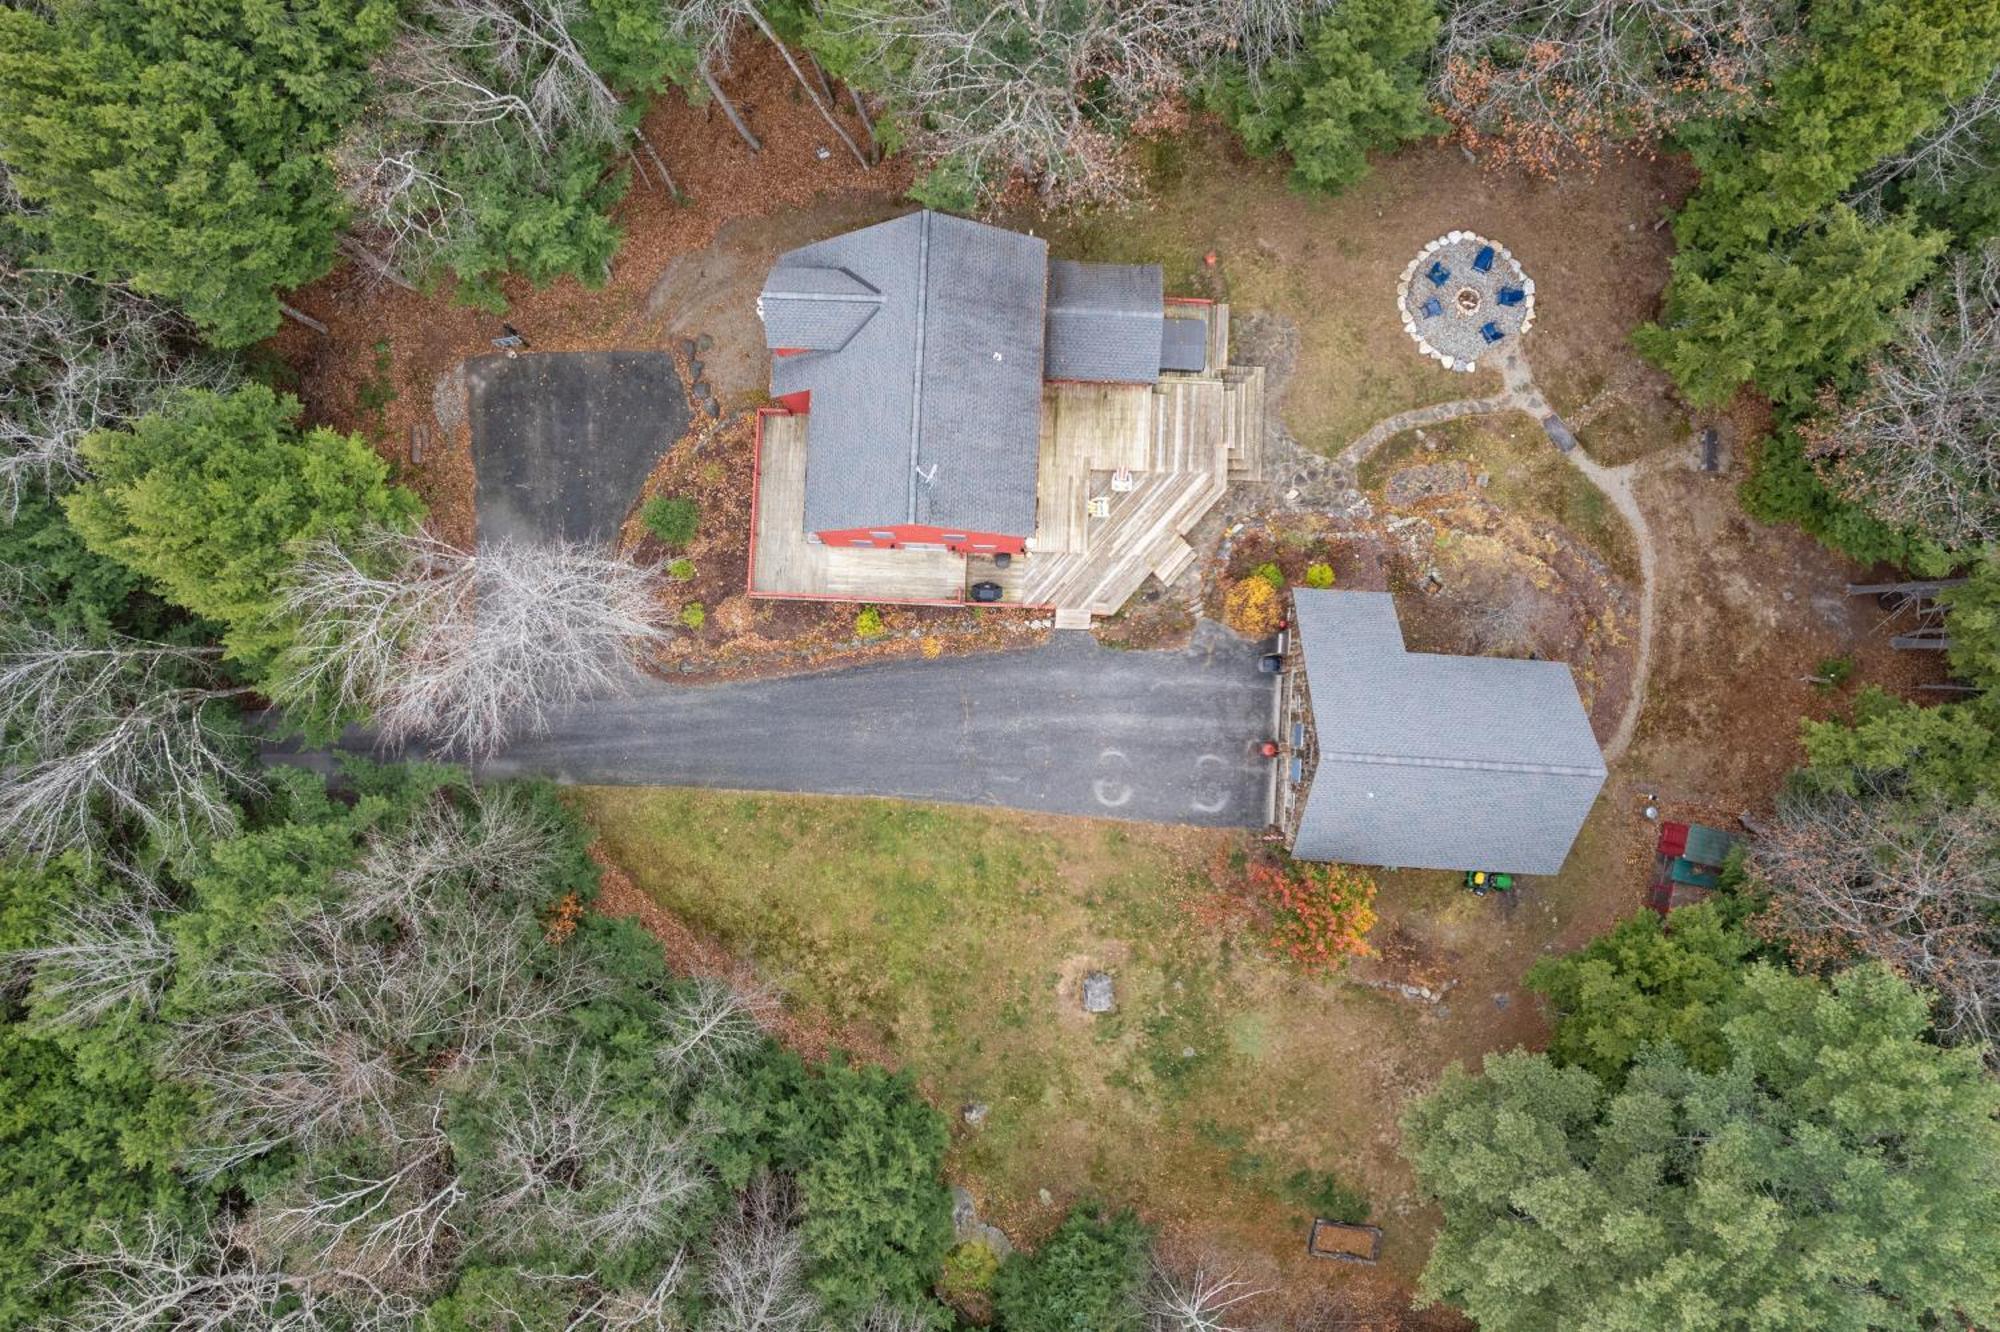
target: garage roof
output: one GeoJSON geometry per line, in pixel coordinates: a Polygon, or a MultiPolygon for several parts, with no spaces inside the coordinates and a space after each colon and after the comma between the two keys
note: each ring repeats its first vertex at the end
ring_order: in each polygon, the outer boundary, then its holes
{"type": "Polygon", "coordinates": [[[1567,664],[1415,653],[1405,650],[1392,598],[1384,593],[1296,590],[1294,618],[1312,706],[1319,756],[1294,840],[1294,854],[1307,859],[1399,867],[1555,874],[1562,865],[1607,773],[1567,664]]]}

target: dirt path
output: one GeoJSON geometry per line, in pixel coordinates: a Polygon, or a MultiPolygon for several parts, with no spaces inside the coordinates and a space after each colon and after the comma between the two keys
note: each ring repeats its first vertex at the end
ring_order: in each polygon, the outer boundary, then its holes
{"type": "Polygon", "coordinates": [[[1616,762],[1630,746],[1644,704],[1651,664],[1658,579],[1656,542],[1635,494],[1634,484],[1643,464],[1636,462],[1610,468],[1595,462],[1580,447],[1566,451],[1564,456],[1610,500],[1632,530],[1640,568],[1639,623],[1633,670],[1633,685],[1617,727],[1602,747],[1606,763],[1616,762]]]}
{"type": "Polygon", "coordinates": [[[1640,566],[1639,622],[1631,691],[1617,725],[1602,747],[1606,763],[1616,762],[1629,747],[1644,706],[1651,665],[1655,621],[1658,557],[1655,539],[1635,494],[1635,484],[1643,464],[1637,462],[1608,467],[1592,460],[1552,409],[1534,382],[1532,370],[1521,351],[1506,355],[1501,367],[1505,387],[1502,393],[1488,398],[1457,400],[1404,412],[1380,420],[1341,450],[1336,462],[1351,478],[1376,449],[1403,431],[1469,416],[1518,409],[1539,421],[1567,461],[1604,494],[1632,530],[1640,566]]]}

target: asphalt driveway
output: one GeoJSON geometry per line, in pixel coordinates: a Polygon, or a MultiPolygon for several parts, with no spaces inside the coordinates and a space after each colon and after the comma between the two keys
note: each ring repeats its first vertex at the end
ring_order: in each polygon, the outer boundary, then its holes
{"type": "Polygon", "coordinates": [[[1258,647],[1204,621],[1189,648],[1178,652],[1122,651],[1100,647],[1085,633],[1065,632],[1038,650],[876,665],[769,681],[689,687],[649,681],[629,696],[582,705],[557,717],[549,733],[520,741],[483,767],[493,775],[535,772],[578,783],[683,786],[878,796],[1004,806],[1025,810],[1216,826],[1258,826],[1265,822],[1270,763],[1254,752],[1272,724],[1275,679],[1257,672],[1258,647]]]}
{"type": "Polygon", "coordinates": [[[491,354],[471,360],[467,367],[476,485],[475,504],[481,537],[602,542],[613,538],[651,468],[687,427],[690,410],[671,357],[657,352],[491,354]]]}

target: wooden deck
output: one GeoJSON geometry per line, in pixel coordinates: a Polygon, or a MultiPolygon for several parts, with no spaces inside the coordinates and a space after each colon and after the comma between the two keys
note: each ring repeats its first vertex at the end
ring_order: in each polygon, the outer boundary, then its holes
{"type": "Polygon", "coordinates": [[[1115,614],[1151,575],[1170,583],[1197,559],[1185,535],[1219,502],[1231,481],[1254,479],[1260,474],[1265,411],[1263,369],[1228,367],[1228,306],[1195,306],[1209,322],[1208,368],[1200,373],[1166,373],[1156,387],[1049,384],[1044,391],[1037,533],[1018,584],[1019,601],[1056,608],[1072,625],[1084,616],[1115,614]],[[1088,516],[1093,498],[1109,507],[1105,517],[1088,516]],[[1113,485],[1119,470],[1129,472],[1129,490],[1113,485]]]}
{"type": "Polygon", "coordinates": [[[1087,542],[1087,504],[1091,494],[1091,473],[1147,468],[1155,417],[1152,386],[1053,383],[1044,385],[1037,484],[1037,529],[1031,548],[1037,555],[1081,552],[1087,542]]]}
{"type": "Polygon", "coordinates": [[[762,420],[762,447],[755,520],[751,594],[756,595],[890,601],[955,602],[962,600],[967,580],[967,557],[946,551],[834,549],[808,539],[803,520],[808,416],[769,414],[762,420]]]}
{"type": "Polygon", "coordinates": [[[1002,603],[1056,610],[1064,627],[1118,612],[1150,575],[1172,582],[1198,558],[1185,536],[1220,501],[1230,483],[1260,476],[1265,413],[1263,368],[1228,367],[1228,305],[1195,306],[1209,322],[1209,367],[1199,374],[1167,373],[1157,385],[1045,384],[1039,446],[1037,527],[1026,553],[1001,570],[990,558],[939,551],[831,549],[808,540],[803,525],[807,417],[765,416],[751,594],[835,599],[956,603],[969,598],[969,585],[987,580],[1001,585],[1002,603]],[[1106,516],[1090,517],[1092,500],[1100,500],[1106,516]]]}
{"type": "Polygon", "coordinates": [[[1130,490],[1114,490],[1110,471],[1089,473],[1088,496],[1107,501],[1108,516],[1085,520],[1081,547],[1053,553],[1037,546],[1030,556],[1019,592],[1022,602],[1100,615],[1115,614],[1151,573],[1169,581],[1194,561],[1195,553],[1183,535],[1221,499],[1227,485],[1228,457],[1225,427],[1230,415],[1226,385],[1214,380],[1184,379],[1144,391],[1152,421],[1144,463],[1132,471],[1130,490]]]}

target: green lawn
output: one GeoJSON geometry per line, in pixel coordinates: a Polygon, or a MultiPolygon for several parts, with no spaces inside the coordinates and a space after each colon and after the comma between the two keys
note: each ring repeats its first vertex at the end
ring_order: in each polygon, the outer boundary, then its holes
{"type": "Polygon", "coordinates": [[[1401,1163],[1382,1141],[1391,1113],[1372,1060],[1409,1039],[1418,1019],[1411,1006],[1339,980],[1304,981],[1267,959],[1259,939],[1197,923],[1182,904],[1209,891],[1208,876],[1242,864],[1242,836],[878,801],[593,788],[579,794],[606,852],[656,901],[755,961],[797,1007],[825,1015],[889,1049],[948,1113],[976,1100],[991,1107],[983,1128],[971,1132],[954,1115],[954,1169],[1002,1226],[1032,1236],[1078,1196],[1136,1203],[1152,1218],[1189,1217],[1280,1250],[1300,1242],[1312,1215],[1355,1214],[1408,1186],[1401,1163]],[[1102,966],[1116,975],[1118,1011],[1094,1019],[1081,1011],[1076,988],[1084,971],[1102,966]]]}

